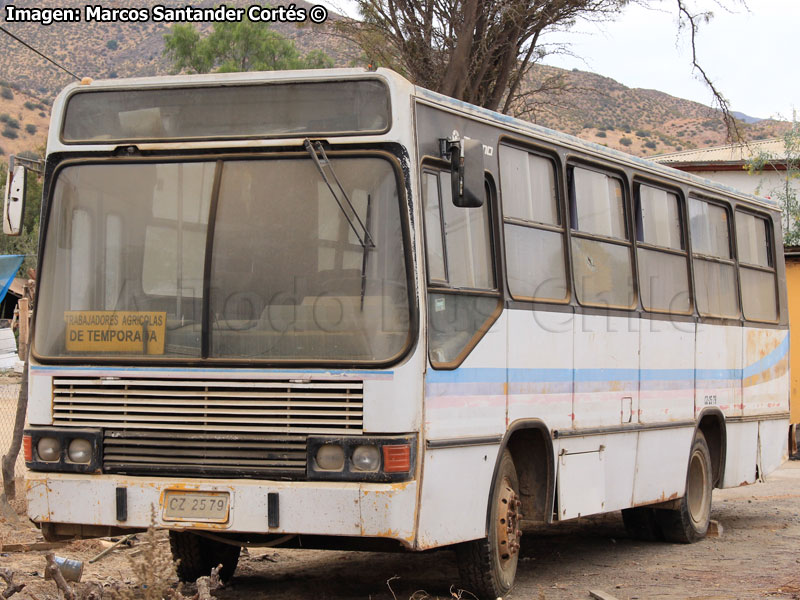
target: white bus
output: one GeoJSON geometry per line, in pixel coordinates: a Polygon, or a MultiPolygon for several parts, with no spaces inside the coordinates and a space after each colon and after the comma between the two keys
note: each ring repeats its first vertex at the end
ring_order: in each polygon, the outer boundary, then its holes
{"type": "MultiPolygon", "coordinates": [[[[28,512],[48,539],[99,536],[155,526],[168,529],[181,578],[192,580],[221,561],[223,578],[232,577],[244,542],[285,547],[421,550],[454,545],[465,589],[492,600],[513,586],[523,527],[620,509],[632,536],[689,543],[705,536],[713,488],[750,484],[776,468],[788,453],[788,325],[780,221],[776,205],[693,176],[421,89],[392,72],[349,69],[87,81],[66,87],[53,106],[47,151],[26,438],[28,512]]],[[[5,221],[14,226],[21,189],[11,181],[5,221]]]]}

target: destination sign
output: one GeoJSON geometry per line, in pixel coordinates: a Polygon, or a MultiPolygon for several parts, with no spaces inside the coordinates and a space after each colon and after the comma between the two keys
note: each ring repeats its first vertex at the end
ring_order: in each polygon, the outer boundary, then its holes
{"type": "Polygon", "coordinates": [[[64,316],[66,324],[66,351],[71,352],[116,353],[160,355],[164,353],[166,325],[166,312],[130,311],[65,311],[64,316]]]}

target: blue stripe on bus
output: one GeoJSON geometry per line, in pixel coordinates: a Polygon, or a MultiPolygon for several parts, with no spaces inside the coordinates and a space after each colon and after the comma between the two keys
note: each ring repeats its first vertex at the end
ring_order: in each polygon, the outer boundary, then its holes
{"type": "Polygon", "coordinates": [[[427,375],[427,383],[434,384],[477,383],[504,383],[517,384],[531,382],[571,382],[582,383],[605,382],[628,382],[645,381],[649,382],[678,381],[720,381],[745,379],[769,370],[786,357],[789,349],[789,335],[781,343],[765,357],[743,369],[642,369],[590,368],[583,369],[545,368],[524,369],[520,368],[461,368],[450,371],[430,370],[427,375]]]}

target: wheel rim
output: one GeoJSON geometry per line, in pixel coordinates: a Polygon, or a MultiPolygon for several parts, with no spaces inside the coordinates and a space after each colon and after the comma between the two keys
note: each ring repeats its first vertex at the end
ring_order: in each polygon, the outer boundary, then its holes
{"type": "Polygon", "coordinates": [[[696,525],[702,526],[708,518],[708,489],[707,482],[709,479],[707,465],[704,456],[701,452],[697,451],[692,454],[689,470],[687,497],[687,505],[692,521],[696,525]]]}
{"type": "Polygon", "coordinates": [[[517,556],[520,546],[519,541],[522,535],[519,525],[521,520],[521,502],[508,478],[504,478],[498,498],[497,513],[497,528],[498,556],[500,564],[503,568],[517,556]]]}

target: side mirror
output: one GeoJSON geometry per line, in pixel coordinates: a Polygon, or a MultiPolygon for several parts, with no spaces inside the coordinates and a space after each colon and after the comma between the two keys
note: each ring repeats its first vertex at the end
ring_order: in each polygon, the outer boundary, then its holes
{"type": "Polygon", "coordinates": [[[24,210],[26,187],[26,171],[25,167],[20,165],[15,167],[10,167],[8,177],[6,184],[3,213],[3,233],[12,236],[19,236],[21,233],[24,214],[24,210]]]}
{"type": "Polygon", "coordinates": [[[484,196],[484,179],[483,144],[478,140],[464,139],[459,142],[450,142],[449,147],[451,163],[451,180],[453,205],[462,208],[477,208],[483,206],[484,196]]]}

